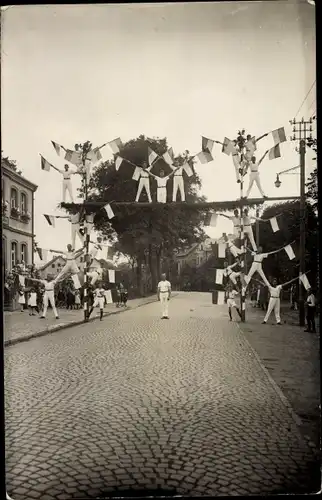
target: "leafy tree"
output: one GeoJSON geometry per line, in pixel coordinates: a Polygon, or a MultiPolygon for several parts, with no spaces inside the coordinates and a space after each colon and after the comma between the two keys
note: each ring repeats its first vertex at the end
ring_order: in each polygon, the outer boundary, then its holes
{"type": "MultiPolygon", "coordinates": [[[[308,181],[306,185],[307,189],[307,197],[310,201],[315,211],[317,211],[318,207],[318,168],[316,167],[312,173],[311,173],[308,181]]],[[[317,140],[315,139],[308,139],[307,142],[307,146],[311,148],[317,155],[317,140]]],[[[315,161],[318,158],[314,158],[315,161]]]]}

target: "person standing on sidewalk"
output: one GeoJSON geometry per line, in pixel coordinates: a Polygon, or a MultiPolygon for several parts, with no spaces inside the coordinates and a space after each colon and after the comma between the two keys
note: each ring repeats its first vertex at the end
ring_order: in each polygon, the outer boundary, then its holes
{"type": "Polygon", "coordinates": [[[309,332],[316,333],[315,320],[316,304],[316,300],[315,296],[314,291],[310,288],[307,293],[306,305],[307,309],[307,328],[304,332],[309,332]]]}
{"type": "Polygon", "coordinates": [[[26,302],[25,295],[25,288],[21,287],[18,292],[19,296],[18,303],[20,304],[21,308],[21,312],[24,312],[24,307],[26,302]]]}
{"type": "Polygon", "coordinates": [[[37,294],[34,288],[31,288],[29,295],[28,304],[28,305],[30,309],[29,315],[31,316],[35,315],[35,311],[37,307],[37,294]]]}
{"type": "Polygon", "coordinates": [[[94,301],[92,306],[90,310],[89,311],[89,318],[92,313],[94,308],[98,306],[99,306],[100,312],[100,320],[101,322],[103,318],[103,314],[105,299],[105,289],[99,284],[95,290],[94,291],[94,301]]]}
{"type": "Polygon", "coordinates": [[[228,297],[227,301],[228,311],[230,319],[231,322],[232,320],[232,308],[235,308],[240,318],[241,318],[241,314],[239,309],[235,301],[235,299],[239,294],[235,288],[234,288],[230,285],[228,285],[227,289],[228,293],[228,297]]]}
{"type": "Polygon", "coordinates": [[[278,285],[276,279],[273,280],[273,286],[269,284],[268,288],[270,295],[267,312],[263,321],[262,324],[266,324],[269,318],[272,311],[274,310],[277,325],[281,325],[280,310],[280,295],[282,288],[299,278],[297,278],[290,280],[284,284],[278,285]]]}
{"type": "Polygon", "coordinates": [[[161,276],[161,280],[158,284],[157,295],[158,295],[158,299],[161,303],[162,311],[162,315],[161,319],[169,319],[168,312],[168,301],[170,300],[171,294],[171,286],[170,282],[166,279],[166,274],[163,273],[161,276]]]}
{"type": "Polygon", "coordinates": [[[49,303],[51,306],[56,319],[60,319],[59,318],[55,303],[55,296],[54,291],[56,283],[56,280],[52,279],[48,279],[48,277],[47,276],[47,280],[43,280],[31,278],[29,279],[32,281],[40,283],[44,286],[43,305],[43,311],[42,315],[39,319],[45,319],[49,303]]]}

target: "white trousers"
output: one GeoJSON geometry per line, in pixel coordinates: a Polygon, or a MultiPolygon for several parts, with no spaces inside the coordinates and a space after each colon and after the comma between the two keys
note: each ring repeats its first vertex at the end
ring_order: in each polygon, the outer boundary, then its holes
{"type": "Polygon", "coordinates": [[[254,238],[252,226],[244,226],[244,232],[247,236],[252,246],[252,249],[255,251],[257,251],[257,246],[254,238]]]}
{"type": "Polygon", "coordinates": [[[168,292],[161,292],[160,295],[161,308],[162,312],[162,317],[168,316],[168,292]]]}
{"type": "Polygon", "coordinates": [[[240,276],[241,272],[232,272],[229,276],[229,278],[236,286],[237,282],[236,278],[239,276],[240,276]]]}
{"type": "Polygon", "coordinates": [[[98,305],[100,309],[103,309],[104,307],[105,298],[103,297],[96,297],[93,304],[93,308],[97,307],[98,305]]]}
{"type": "Polygon", "coordinates": [[[100,277],[101,275],[96,271],[92,271],[88,273],[87,274],[89,278],[90,276],[91,280],[91,285],[93,286],[97,281],[100,277]]]}
{"type": "Polygon", "coordinates": [[[167,191],[166,187],[157,187],[157,202],[162,203],[166,203],[167,201],[167,191]]]}
{"type": "Polygon", "coordinates": [[[79,233],[80,225],[80,224],[75,223],[71,223],[71,243],[73,248],[75,249],[76,239],[76,235],[78,235],[82,245],[84,244],[84,238],[80,232],[79,233]]]}
{"type": "Polygon", "coordinates": [[[81,288],[81,285],[77,274],[73,274],[72,277],[72,279],[74,286],[75,289],[78,290],[81,288]]]}
{"type": "Polygon", "coordinates": [[[49,302],[53,310],[55,317],[59,316],[56,308],[55,303],[54,291],[46,291],[44,292],[43,301],[43,316],[46,317],[46,315],[49,302]]]}
{"type": "Polygon", "coordinates": [[[237,246],[236,247],[233,243],[230,247],[229,245],[229,249],[233,256],[236,257],[241,254],[242,254],[241,248],[240,250],[237,246]]]}
{"type": "Polygon", "coordinates": [[[232,156],[236,174],[236,179],[237,181],[241,179],[241,174],[240,176],[239,169],[241,168],[239,155],[237,154],[232,156]]]}
{"type": "Polygon", "coordinates": [[[249,272],[247,276],[245,276],[245,281],[247,284],[248,285],[253,275],[257,272],[262,278],[266,286],[271,286],[270,285],[264,273],[262,268],[262,264],[257,262],[253,262],[249,272]]]}
{"type": "Polygon", "coordinates": [[[272,311],[274,310],[276,321],[278,324],[281,320],[280,315],[280,298],[273,298],[271,297],[269,301],[268,307],[264,320],[266,323],[269,318],[272,311]]]}
{"type": "Polygon", "coordinates": [[[139,181],[138,192],[137,190],[136,200],[134,201],[138,202],[142,191],[143,189],[144,188],[147,194],[149,202],[151,203],[152,201],[150,190],[150,182],[149,178],[143,178],[141,177],[139,181]]]}
{"type": "Polygon", "coordinates": [[[63,200],[64,204],[66,201],[66,191],[68,191],[71,201],[72,202],[73,202],[72,185],[72,183],[70,179],[64,179],[63,182],[63,200]]]}
{"type": "Polygon", "coordinates": [[[72,275],[77,274],[79,273],[79,269],[77,265],[75,260],[68,260],[65,265],[64,267],[58,275],[55,280],[57,282],[62,280],[62,278],[70,274],[72,275]]]}
{"type": "Polygon", "coordinates": [[[265,196],[260,182],[259,172],[250,172],[249,182],[249,186],[246,195],[246,199],[249,195],[251,190],[254,183],[254,181],[257,185],[260,192],[263,197],[265,196]]]}
{"type": "Polygon", "coordinates": [[[173,196],[172,200],[175,202],[177,198],[177,194],[178,190],[180,191],[181,199],[181,201],[185,201],[185,194],[183,176],[181,175],[174,175],[173,184],[173,196]]]}

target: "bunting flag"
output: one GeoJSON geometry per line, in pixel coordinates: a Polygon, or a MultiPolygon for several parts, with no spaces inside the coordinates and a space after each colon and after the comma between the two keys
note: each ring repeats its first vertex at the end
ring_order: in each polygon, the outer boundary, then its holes
{"type": "Polygon", "coordinates": [[[221,285],[223,284],[224,269],[216,269],[215,283],[221,285]]]}
{"type": "Polygon", "coordinates": [[[112,141],[108,142],[108,144],[112,150],[114,154],[116,154],[120,152],[120,147],[122,147],[122,142],[120,138],[117,138],[112,141]]]}
{"type": "Polygon", "coordinates": [[[153,151],[149,146],[148,149],[148,162],[150,166],[152,165],[154,161],[158,158],[158,154],[153,151]]]}
{"type": "Polygon", "coordinates": [[[88,160],[94,163],[95,163],[101,160],[102,159],[102,155],[99,147],[97,147],[92,150],[88,152],[87,157],[88,160]]]}
{"type": "Polygon", "coordinates": [[[304,273],[300,275],[299,278],[306,290],[310,289],[311,287],[307,277],[305,273],[304,273]]]}
{"type": "Polygon", "coordinates": [[[279,231],[279,227],[278,224],[277,219],[278,218],[274,217],[270,219],[269,219],[272,229],[274,233],[278,231],[279,231]]]}
{"type": "Polygon", "coordinates": [[[115,159],[115,167],[117,171],[118,171],[123,161],[123,158],[119,156],[118,155],[115,159]]]}
{"type": "Polygon", "coordinates": [[[114,303],[113,302],[111,290],[106,290],[104,295],[105,295],[107,305],[108,304],[114,303]]]}
{"type": "Polygon", "coordinates": [[[167,150],[162,156],[164,160],[167,164],[172,165],[174,160],[173,149],[171,148],[167,150]]]}
{"type": "Polygon", "coordinates": [[[83,164],[82,159],[82,153],[77,151],[74,151],[67,149],[65,155],[65,160],[69,162],[78,167],[82,165],[83,164]]]}
{"type": "Polygon", "coordinates": [[[81,285],[77,274],[75,274],[71,276],[74,286],[75,289],[77,290],[81,288],[81,285]]]}
{"type": "Polygon", "coordinates": [[[188,162],[185,162],[183,165],[183,169],[186,173],[188,177],[194,176],[193,175],[193,171],[191,167],[188,162]]]}
{"type": "Polygon", "coordinates": [[[218,218],[218,215],[219,214],[210,212],[211,213],[208,213],[205,219],[204,224],[205,226],[216,227],[218,218]]]}
{"type": "Polygon", "coordinates": [[[295,257],[294,251],[293,250],[291,246],[292,245],[288,245],[284,247],[285,250],[290,260],[293,260],[295,257]]]}
{"type": "Polygon", "coordinates": [[[213,161],[214,158],[213,158],[211,153],[203,151],[199,153],[194,157],[197,158],[203,164],[205,164],[209,162],[213,161]]]}
{"type": "Polygon", "coordinates": [[[47,161],[42,155],[40,155],[41,159],[41,169],[45,171],[50,171],[51,168],[55,168],[52,164],[47,161]]]}
{"type": "Polygon", "coordinates": [[[224,305],[225,303],[225,293],[224,291],[216,290],[213,293],[213,303],[217,305],[224,305]]]}
{"type": "Polygon", "coordinates": [[[133,174],[132,179],[136,181],[138,181],[140,177],[142,169],[140,167],[136,167],[133,174]]]}
{"type": "Polygon", "coordinates": [[[47,262],[48,252],[48,250],[46,249],[44,249],[37,247],[37,249],[36,249],[40,259],[41,260],[45,262],[47,262]]]}
{"type": "Polygon", "coordinates": [[[212,150],[214,145],[214,140],[207,138],[203,136],[202,137],[202,151],[205,152],[211,153],[212,150]]]}
{"type": "Polygon", "coordinates": [[[229,156],[231,154],[235,151],[235,149],[233,141],[232,141],[226,137],[225,136],[223,143],[222,152],[229,156]]]}
{"type": "Polygon", "coordinates": [[[115,215],[112,209],[110,204],[109,203],[105,205],[104,208],[106,212],[109,219],[112,219],[115,215]]]}
{"type": "Polygon", "coordinates": [[[225,258],[226,254],[226,243],[221,243],[221,241],[218,245],[218,258],[225,258]]]}
{"type": "Polygon", "coordinates": [[[21,275],[19,275],[19,282],[22,287],[26,286],[25,285],[25,276],[21,275]]]}
{"type": "Polygon", "coordinates": [[[284,127],[282,127],[273,131],[272,130],[273,141],[274,139],[274,144],[277,145],[281,143],[281,142],[285,142],[287,141],[284,127]]]}
{"type": "Polygon", "coordinates": [[[115,270],[110,270],[109,268],[108,272],[109,282],[111,283],[115,283],[115,270]]]}
{"type": "Polygon", "coordinates": [[[50,215],[44,214],[44,216],[46,219],[49,225],[55,227],[55,217],[50,215]]]}
{"type": "Polygon", "coordinates": [[[89,214],[85,215],[85,220],[87,224],[93,224],[94,222],[94,220],[95,214],[89,214]]]}
{"type": "Polygon", "coordinates": [[[272,159],[280,158],[281,156],[280,148],[279,144],[275,146],[268,151],[269,160],[274,160],[272,159]]]}
{"type": "Polygon", "coordinates": [[[61,146],[57,143],[53,141],[51,141],[56,152],[59,157],[60,155],[62,146],[61,146]]]}

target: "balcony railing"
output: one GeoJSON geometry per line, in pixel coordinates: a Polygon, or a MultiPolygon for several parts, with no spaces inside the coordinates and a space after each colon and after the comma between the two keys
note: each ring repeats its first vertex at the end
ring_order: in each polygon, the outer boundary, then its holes
{"type": "MultiPolygon", "coordinates": [[[[22,212],[19,208],[15,207],[11,207],[10,210],[10,217],[14,219],[19,220],[24,223],[26,224],[30,221],[31,217],[29,213],[25,211],[26,212],[22,212]]],[[[7,215],[8,217],[8,211],[9,211],[7,206],[3,205],[2,207],[2,211],[3,215],[7,215]]]]}

